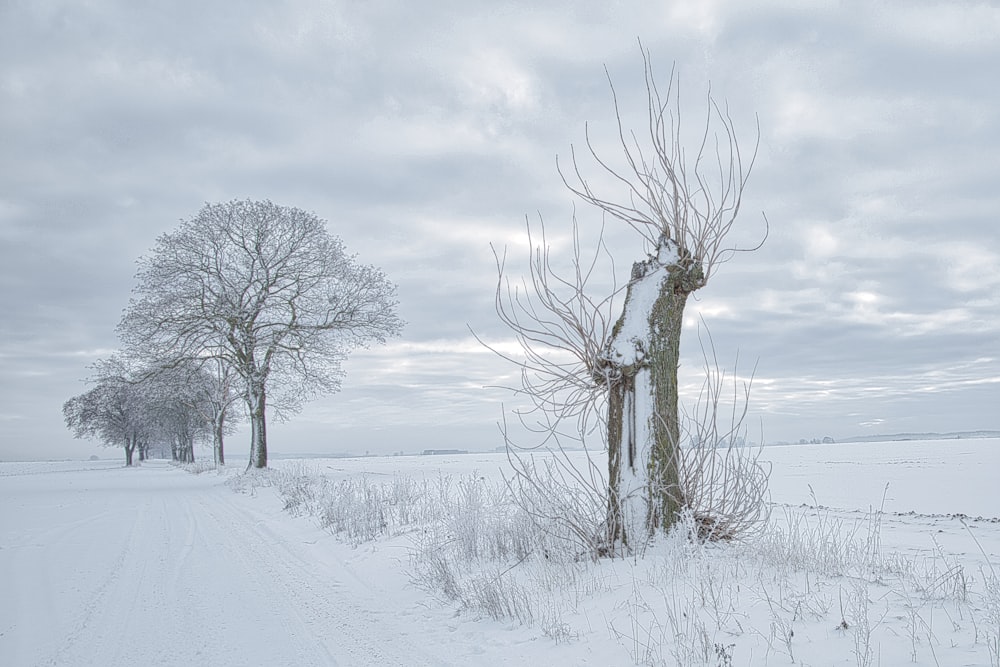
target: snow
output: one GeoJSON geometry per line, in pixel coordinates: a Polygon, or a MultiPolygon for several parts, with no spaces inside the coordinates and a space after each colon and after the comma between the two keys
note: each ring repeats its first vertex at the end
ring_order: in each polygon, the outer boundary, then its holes
{"type": "Polygon", "coordinates": [[[0,585],[0,665],[272,665],[453,664],[441,659],[443,651],[424,642],[441,634],[450,613],[440,609],[428,612],[425,600],[407,587],[405,549],[390,550],[379,559],[392,567],[384,572],[372,571],[365,552],[344,548],[306,522],[289,521],[275,500],[235,495],[216,474],[190,475],[164,463],[150,462],[138,469],[66,470],[67,465],[3,468],[0,566],[5,574],[0,585]]]}
{"type": "MultiPolygon", "coordinates": [[[[132,470],[110,462],[0,463],[0,665],[275,665],[724,664],[723,653],[737,665],[809,665],[996,665],[990,643],[1000,636],[1000,590],[990,597],[990,574],[1000,552],[1000,493],[994,478],[1000,466],[1000,439],[767,447],[761,456],[772,463],[773,530],[754,544],[697,546],[675,536],[660,540],[639,558],[558,564],[529,561],[503,575],[524,584],[535,611],[533,623],[495,619],[417,586],[412,572],[425,531],[416,527],[354,546],[318,527],[316,518],[286,513],[277,487],[253,485],[236,494],[227,483],[239,470],[194,475],[156,460],[132,470]],[[718,661],[699,663],[697,639],[703,631],[718,661]],[[836,550],[853,536],[869,547],[868,555],[836,550]]],[[[503,453],[472,455],[271,461],[279,473],[321,473],[331,480],[391,481],[401,476],[434,481],[444,476],[499,482],[509,467],[503,453]]],[[[582,464],[582,452],[568,455],[582,464]]]]}
{"type": "Polygon", "coordinates": [[[820,504],[841,508],[865,510],[881,506],[884,494],[886,512],[963,513],[973,516],[1000,517],[1000,489],[997,484],[1000,456],[1000,439],[952,439],[946,440],[818,445],[792,445],[763,448],[762,459],[771,461],[774,467],[770,487],[773,500],[787,503],[811,502],[810,486],[820,504]]]}
{"type": "Polygon", "coordinates": [[[626,395],[626,402],[623,419],[623,445],[620,486],[623,519],[627,535],[634,536],[643,534],[646,530],[649,507],[649,474],[648,463],[653,442],[654,417],[653,392],[649,368],[640,368],[634,378],[634,391],[626,395]],[[636,444],[635,461],[629,466],[627,450],[630,437],[636,444]]]}
{"type": "Polygon", "coordinates": [[[650,326],[649,321],[650,314],[656,301],[659,297],[663,282],[669,278],[669,268],[675,265],[679,259],[676,244],[665,238],[658,248],[656,257],[650,257],[644,263],[641,275],[630,282],[627,302],[624,307],[621,327],[610,344],[611,361],[623,367],[632,366],[642,361],[642,356],[649,347],[650,326]]]}

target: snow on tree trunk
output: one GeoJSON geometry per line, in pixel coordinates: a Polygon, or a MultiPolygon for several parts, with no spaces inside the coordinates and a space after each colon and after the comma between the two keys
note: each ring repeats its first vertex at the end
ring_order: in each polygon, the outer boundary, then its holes
{"type": "Polygon", "coordinates": [[[622,314],[614,327],[605,353],[606,371],[609,387],[608,418],[609,476],[608,516],[608,537],[611,545],[640,542],[657,529],[669,530],[684,503],[680,489],[678,449],[680,437],[677,373],[683,312],[688,295],[703,283],[702,267],[670,239],[661,238],[654,256],[634,264],[622,314]]]}

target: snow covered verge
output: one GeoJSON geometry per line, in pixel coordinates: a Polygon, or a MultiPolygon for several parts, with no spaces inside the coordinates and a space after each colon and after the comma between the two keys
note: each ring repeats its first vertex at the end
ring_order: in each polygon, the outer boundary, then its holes
{"type": "MultiPolygon", "coordinates": [[[[705,544],[691,538],[691,523],[626,560],[593,559],[579,533],[580,524],[600,519],[601,506],[572,496],[559,507],[544,506],[553,496],[521,498],[504,481],[503,457],[482,456],[364,461],[287,461],[267,475],[232,479],[242,491],[271,484],[290,513],[313,517],[318,526],[357,548],[406,548],[410,554],[407,568],[411,582],[466,618],[498,621],[529,629],[558,656],[558,664],[609,664],[672,665],[1000,665],[1000,495],[992,476],[1000,461],[1000,440],[919,442],[767,448],[761,457],[772,460],[775,506],[767,527],[743,542],[705,544]],[[567,511],[569,521],[552,520],[560,509],[567,511]]],[[[545,455],[536,457],[542,486],[573,493],[545,463],[545,455]]]]}
{"type": "MultiPolygon", "coordinates": [[[[243,475],[242,467],[188,474],[156,460],[133,470],[105,462],[0,464],[0,571],[17,575],[0,577],[0,665],[162,664],[451,665],[977,665],[1000,665],[1000,491],[994,481],[1000,465],[1000,439],[848,445],[769,447],[761,455],[772,462],[772,520],[759,534],[741,543],[701,544],[679,531],[627,560],[591,559],[573,526],[596,516],[601,507],[570,495],[562,506],[572,521],[553,521],[551,509],[513,498],[503,479],[509,468],[503,454],[343,459],[272,460],[272,471],[243,475]]],[[[538,455],[537,468],[545,475],[545,455],[538,455]]]]}

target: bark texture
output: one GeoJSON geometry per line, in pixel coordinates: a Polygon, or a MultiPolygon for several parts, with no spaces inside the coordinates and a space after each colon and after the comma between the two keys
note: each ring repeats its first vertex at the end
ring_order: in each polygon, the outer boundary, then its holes
{"type": "Polygon", "coordinates": [[[251,452],[250,467],[261,468],[267,467],[266,422],[266,400],[264,382],[250,384],[249,405],[251,428],[251,452]]]}
{"type": "Polygon", "coordinates": [[[226,411],[223,409],[217,412],[213,420],[213,445],[214,461],[216,465],[225,465],[224,448],[224,435],[226,411]]]}

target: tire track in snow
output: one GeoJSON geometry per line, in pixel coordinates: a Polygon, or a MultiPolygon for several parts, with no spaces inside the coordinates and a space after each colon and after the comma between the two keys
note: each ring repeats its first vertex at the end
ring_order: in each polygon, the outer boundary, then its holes
{"type": "Polygon", "coordinates": [[[216,475],[194,476],[167,466],[147,465],[137,471],[83,474],[86,490],[66,491],[82,521],[74,514],[63,524],[38,532],[40,553],[55,557],[36,562],[24,557],[12,562],[22,567],[28,592],[39,582],[52,582],[53,599],[61,613],[49,629],[36,601],[24,600],[27,617],[10,645],[0,636],[0,664],[75,665],[246,665],[250,664],[339,665],[448,665],[440,656],[425,656],[407,640],[411,625],[379,596],[379,589],[352,573],[348,564],[302,539],[301,526],[288,526],[288,516],[276,512],[278,525],[260,514],[262,502],[232,493],[216,475]]]}
{"type": "Polygon", "coordinates": [[[282,561],[286,556],[260,543],[262,536],[247,520],[246,516],[233,511],[224,497],[213,497],[213,507],[207,509],[203,517],[207,534],[212,535],[221,550],[228,554],[231,561],[243,575],[246,587],[268,612],[262,620],[269,626],[266,630],[288,638],[288,659],[291,664],[304,665],[333,665],[337,663],[320,636],[310,625],[316,614],[313,596],[305,596],[301,590],[309,585],[282,561]]]}
{"type": "Polygon", "coordinates": [[[140,505],[135,512],[123,546],[118,552],[117,556],[106,570],[106,575],[91,598],[86,604],[79,617],[76,625],[62,641],[53,655],[45,664],[52,665],[76,664],[70,657],[84,638],[88,638],[95,624],[95,620],[102,621],[107,612],[107,598],[115,593],[120,588],[123,570],[134,560],[136,538],[142,531],[141,527],[145,519],[144,507],[140,505]]]}
{"type": "Polygon", "coordinates": [[[373,631],[384,626],[386,619],[357,603],[366,595],[365,586],[346,570],[332,572],[316,561],[310,560],[290,541],[277,534],[264,522],[248,521],[242,503],[248,499],[232,495],[214,498],[214,517],[220,532],[229,542],[228,548],[238,555],[245,568],[259,567],[262,571],[258,583],[268,598],[280,600],[280,622],[287,631],[319,651],[320,659],[314,662],[303,662],[304,656],[297,656],[296,664],[339,665],[418,665],[423,661],[410,650],[404,655],[395,655],[373,631]],[[231,530],[225,531],[221,525],[227,525],[231,530]]]}

